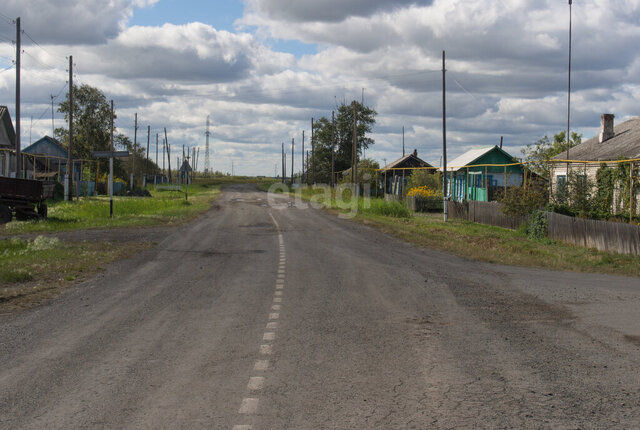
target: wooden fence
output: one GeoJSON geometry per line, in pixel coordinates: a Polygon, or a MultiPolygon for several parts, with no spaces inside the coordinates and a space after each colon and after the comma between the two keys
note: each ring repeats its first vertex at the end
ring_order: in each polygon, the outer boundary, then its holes
{"type": "Polygon", "coordinates": [[[450,217],[455,218],[465,219],[469,221],[511,229],[517,229],[523,223],[528,221],[528,217],[511,217],[506,215],[501,211],[499,203],[495,202],[467,201],[462,202],[448,201],[448,213],[450,217]]]}
{"type": "Polygon", "coordinates": [[[547,233],[549,238],[574,245],[597,249],[602,251],[617,252],[623,254],[640,255],[640,227],[632,224],[609,222],[585,219],[567,216],[555,213],[547,213],[548,229],[547,233]]]}

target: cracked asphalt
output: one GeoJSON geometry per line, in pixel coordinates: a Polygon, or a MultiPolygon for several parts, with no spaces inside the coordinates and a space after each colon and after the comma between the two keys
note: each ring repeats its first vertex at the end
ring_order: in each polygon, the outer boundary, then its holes
{"type": "Polygon", "coordinates": [[[421,249],[321,210],[299,208],[286,196],[275,196],[276,205],[268,205],[267,195],[249,186],[228,187],[211,210],[191,224],[177,228],[152,249],[110,267],[103,275],[79,285],[49,304],[23,313],[0,316],[0,428],[51,429],[86,428],[340,429],[537,428],[566,429],[638,428],[640,421],[640,280],[631,278],[525,269],[474,262],[436,251],[421,249]]]}

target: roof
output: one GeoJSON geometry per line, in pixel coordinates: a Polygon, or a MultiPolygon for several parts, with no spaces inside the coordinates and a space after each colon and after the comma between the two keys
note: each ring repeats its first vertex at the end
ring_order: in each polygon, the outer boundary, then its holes
{"type": "Polygon", "coordinates": [[[470,150],[462,154],[456,158],[452,160],[447,163],[447,170],[457,170],[463,167],[473,165],[478,160],[490,152],[497,150],[501,153],[507,158],[514,159],[514,157],[496,145],[495,146],[491,146],[473,149],[470,150]]]}
{"type": "MultiPolygon", "coordinates": [[[[616,160],[622,158],[640,158],[640,117],[635,117],[631,119],[614,126],[614,137],[600,143],[598,135],[574,147],[569,149],[569,158],[573,160],[590,161],[601,161],[616,160]]],[[[565,161],[566,153],[564,152],[552,158],[565,161]]]]}
{"type": "Polygon", "coordinates": [[[394,161],[384,166],[381,170],[382,171],[396,168],[424,167],[433,167],[428,163],[418,157],[412,153],[409,154],[394,161]]]}
{"type": "Polygon", "coordinates": [[[35,142],[29,146],[23,149],[22,152],[26,153],[37,154],[59,157],[66,159],[68,156],[68,152],[56,139],[49,136],[44,136],[44,137],[35,142]]]}
{"type": "Polygon", "coordinates": [[[0,148],[8,148],[15,149],[15,145],[16,137],[15,131],[7,106],[0,106],[0,148]]]}

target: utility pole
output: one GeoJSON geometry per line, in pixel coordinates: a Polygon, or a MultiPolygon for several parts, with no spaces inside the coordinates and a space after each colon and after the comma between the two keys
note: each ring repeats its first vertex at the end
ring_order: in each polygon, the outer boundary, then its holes
{"type": "Polygon", "coordinates": [[[73,108],[74,104],[73,97],[73,56],[69,56],[69,61],[69,114],[68,119],[69,134],[68,149],[67,172],[69,176],[68,179],[68,200],[72,200],[72,193],[74,169],[72,156],[73,146],[73,108]]]}
{"type": "Polygon", "coordinates": [[[403,125],[402,127],[402,155],[404,158],[405,154],[405,130],[403,125]]]}
{"type": "Polygon", "coordinates": [[[570,136],[570,116],[571,94],[571,72],[572,30],[572,0],[568,0],[569,8],[569,50],[568,81],[568,94],[567,117],[566,149],[567,169],[567,179],[568,181],[569,169],[569,162],[570,136]]]}
{"type": "Polygon", "coordinates": [[[158,161],[158,152],[159,136],[157,132],[156,134],[156,143],[155,147],[156,153],[155,161],[156,167],[156,174],[154,174],[154,184],[157,184],[157,169],[159,168],[158,161]]]}
{"type": "Polygon", "coordinates": [[[149,157],[150,137],[150,125],[148,125],[147,145],[146,152],[146,162],[144,172],[144,179],[143,184],[146,188],[148,171],[149,161],[149,157]]]}
{"type": "Polygon", "coordinates": [[[162,158],[163,163],[162,168],[163,182],[164,184],[164,179],[166,176],[165,160],[166,158],[166,140],[163,139],[163,145],[162,150],[163,154],[163,160],[162,158]]]}
{"type": "Polygon", "coordinates": [[[305,132],[303,129],[302,134],[302,139],[301,158],[302,169],[301,172],[301,183],[306,180],[305,179],[305,153],[304,146],[305,136],[305,132]]]}
{"type": "Polygon", "coordinates": [[[315,185],[315,152],[314,131],[314,120],[315,119],[311,118],[311,154],[312,162],[311,160],[312,168],[311,166],[312,174],[312,184],[315,185]]]}
{"type": "Polygon", "coordinates": [[[334,171],[334,163],[335,141],[335,111],[332,111],[332,117],[331,140],[331,179],[330,183],[332,188],[335,186],[334,179],[335,174],[334,171]]]}
{"type": "Polygon", "coordinates": [[[21,93],[20,95],[21,83],[20,79],[21,77],[21,19],[19,16],[16,20],[16,88],[15,93],[16,99],[15,106],[16,124],[15,128],[16,136],[16,178],[21,178],[22,176],[21,141],[21,115],[20,111],[21,103],[21,93]]]}
{"type": "Polygon", "coordinates": [[[281,160],[282,168],[282,183],[285,183],[285,159],[284,146],[284,142],[282,142],[281,160]]]}
{"type": "Polygon", "coordinates": [[[291,172],[291,185],[293,188],[294,180],[294,176],[293,178],[294,172],[294,138],[292,138],[291,151],[291,167],[292,165],[291,172]]]}
{"type": "MultiPolygon", "coordinates": [[[[109,169],[108,188],[110,199],[110,217],[113,218],[113,155],[109,159],[109,169]]],[[[110,149],[113,154],[114,150],[114,103],[112,99],[110,102],[111,107],[110,118],[110,149]]]]}
{"type": "Polygon", "coordinates": [[[135,187],[135,164],[136,154],[137,140],[138,120],[138,116],[136,112],[135,114],[134,137],[133,149],[132,164],[132,169],[130,181],[130,187],[132,191],[135,187]]]}
{"type": "Polygon", "coordinates": [[[208,114],[207,118],[206,127],[205,137],[206,135],[205,151],[204,172],[206,177],[208,177],[210,169],[210,152],[209,139],[210,133],[209,129],[210,123],[210,117],[208,114]]]}
{"type": "Polygon", "coordinates": [[[165,141],[166,148],[167,152],[168,168],[168,177],[169,183],[172,183],[172,176],[170,160],[170,147],[168,141],[166,127],[164,127],[165,141]]]}
{"type": "MultiPolygon", "coordinates": [[[[351,171],[352,179],[352,183],[358,185],[356,184],[357,180],[357,123],[356,104],[355,99],[352,103],[353,113],[353,124],[352,155],[352,173],[351,171]]],[[[357,197],[357,191],[356,194],[357,197]]]]}
{"type": "Polygon", "coordinates": [[[50,95],[51,99],[51,110],[52,128],[52,133],[51,137],[55,137],[55,133],[54,114],[54,101],[55,97],[52,94],[50,95]]]}
{"type": "Polygon", "coordinates": [[[447,158],[446,135],[446,77],[445,56],[445,52],[443,49],[442,56],[442,107],[443,129],[443,206],[444,204],[443,210],[444,222],[447,222],[448,218],[447,193],[447,158]]]}

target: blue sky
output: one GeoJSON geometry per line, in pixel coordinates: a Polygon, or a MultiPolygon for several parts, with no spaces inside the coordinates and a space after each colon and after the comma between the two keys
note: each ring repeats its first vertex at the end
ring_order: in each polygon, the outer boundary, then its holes
{"type": "MultiPolygon", "coordinates": [[[[153,26],[161,25],[165,23],[180,24],[186,24],[192,22],[200,22],[210,25],[218,30],[223,30],[234,32],[238,31],[235,21],[243,17],[244,3],[240,0],[218,0],[214,1],[200,0],[183,1],[179,0],[160,0],[153,5],[143,8],[135,8],[133,15],[128,24],[130,25],[153,26]]],[[[274,38],[268,38],[262,42],[276,51],[291,53],[299,57],[306,54],[316,54],[318,45],[311,43],[304,43],[299,40],[274,38]]],[[[249,26],[241,31],[251,32],[256,28],[249,26]]]]}

